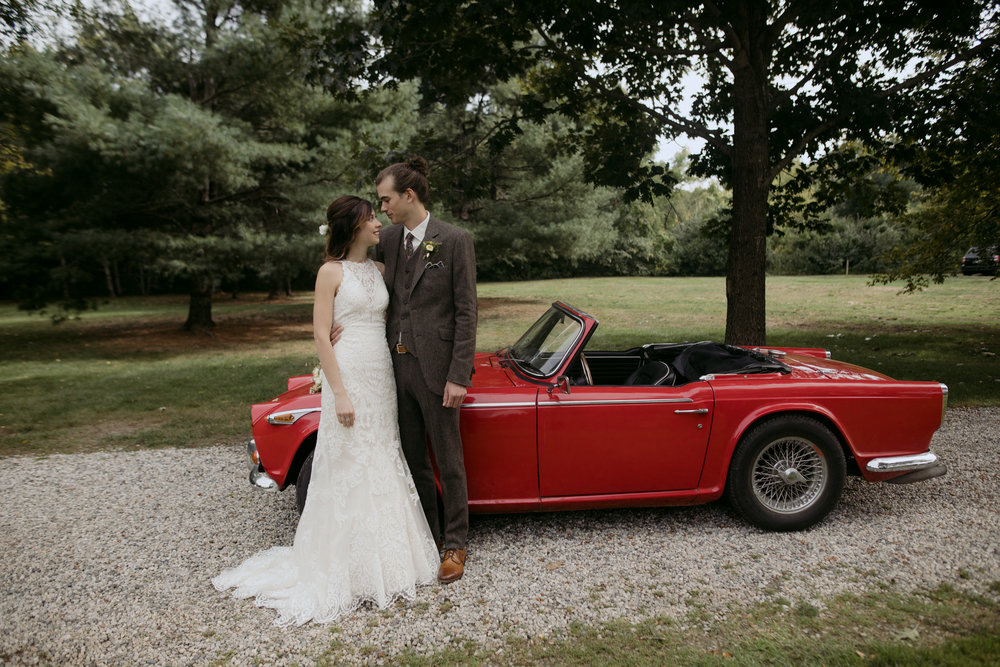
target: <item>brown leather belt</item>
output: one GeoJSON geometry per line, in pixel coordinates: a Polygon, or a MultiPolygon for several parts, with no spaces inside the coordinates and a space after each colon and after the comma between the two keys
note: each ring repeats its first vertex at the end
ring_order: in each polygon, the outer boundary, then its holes
{"type": "Polygon", "coordinates": [[[404,346],[406,345],[398,344],[395,347],[395,351],[399,354],[408,354],[408,349],[404,346]]]}

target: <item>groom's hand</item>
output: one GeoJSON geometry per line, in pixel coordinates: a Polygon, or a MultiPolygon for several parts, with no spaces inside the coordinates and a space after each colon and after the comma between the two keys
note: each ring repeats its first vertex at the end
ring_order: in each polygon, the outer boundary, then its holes
{"type": "Polygon", "coordinates": [[[467,393],[467,387],[448,381],[445,385],[443,399],[443,406],[447,408],[456,408],[460,407],[467,393]]]}
{"type": "Polygon", "coordinates": [[[335,346],[340,339],[344,329],[342,325],[335,324],[331,330],[330,337],[331,345],[335,346]]]}

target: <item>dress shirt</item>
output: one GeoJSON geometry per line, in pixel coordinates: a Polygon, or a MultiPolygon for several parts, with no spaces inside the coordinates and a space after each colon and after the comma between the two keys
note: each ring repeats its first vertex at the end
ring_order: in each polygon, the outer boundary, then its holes
{"type": "Polygon", "coordinates": [[[414,249],[417,250],[425,237],[430,217],[430,213],[428,212],[424,219],[412,230],[406,230],[403,235],[405,244],[406,234],[408,233],[414,235],[414,249]]]}

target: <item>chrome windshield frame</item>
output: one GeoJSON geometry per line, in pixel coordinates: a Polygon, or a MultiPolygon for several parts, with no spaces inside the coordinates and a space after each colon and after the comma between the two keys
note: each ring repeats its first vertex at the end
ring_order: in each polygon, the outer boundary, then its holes
{"type": "Polygon", "coordinates": [[[506,349],[506,359],[521,373],[528,377],[536,379],[547,379],[555,376],[577,350],[587,330],[587,324],[583,317],[568,309],[560,307],[559,303],[554,304],[525,331],[515,344],[506,349]],[[540,322],[549,317],[552,312],[571,318],[578,326],[578,330],[569,344],[565,346],[565,353],[561,355],[558,362],[551,366],[551,372],[546,372],[529,365],[515,356],[513,351],[517,346],[540,322]]]}

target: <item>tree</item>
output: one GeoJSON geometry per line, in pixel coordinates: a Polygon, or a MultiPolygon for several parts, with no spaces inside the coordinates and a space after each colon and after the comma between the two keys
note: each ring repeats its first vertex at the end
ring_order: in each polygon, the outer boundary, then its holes
{"type": "Polygon", "coordinates": [[[774,180],[798,158],[820,156],[844,138],[873,139],[901,124],[914,112],[907,99],[917,90],[928,89],[954,69],[995,42],[989,31],[997,16],[988,0],[957,0],[945,6],[909,1],[856,0],[842,3],[742,0],[700,2],[628,0],[575,0],[559,3],[513,3],[503,0],[442,0],[431,4],[383,0],[377,3],[377,31],[386,51],[377,64],[377,73],[400,79],[419,78],[425,99],[463,105],[497,82],[521,76],[528,83],[503,137],[516,137],[524,121],[537,121],[557,112],[582,123],[575,137],[585,159],[587,177],[596,183],[621,187],[631,196],[647,198],[667,190],[672,179],[647,159],[659,138],[685,135],[705,140],[706,148],[692,160],[695,174],[716,176],[733,191],[727,275],[727,343],[758,344],[765,343],[765,239],[777,216],[795,206],[809,179],[795,179],[776,189],[774,180]],[[685,110],[685,75],[700,74],[702,83],[685,110]]]}
{"type": "Polygon", "coordinates": [[[642,207],[623,205],[621,191],[585,182],[582,157],[564,148],[570,134],[569,120],[557,114],[525,128],[498,152],[487,148],[513,110],[506,102],[515,86],[499,85],[470,107],[433,104],[420,110],[419,129],[406,143],[408,154],[419,154],[431,161],[432,202],[437,212],[470,230],[477,243],[477,275],[486,280],[547,278],[570,275],[618,275],[650,272],[655,234],[652,217],[642,207]]]}
{"type": "MultiPolygon", "coordinates": [[[[0,182],[7,210],[3,222],[4,239],[20,250],[3,268],[23,306],[38,307],[55,299],[77,308],[105,267],[102,261],[79,251],[72,236],[95,230],[129,236],[158,252],[150,269],[189,283],[191,297],[186,328],[212,327],[211,297],[214,286],[260,266],[272,280],[275,266],[251,260],[256,237],[315,231],[332,184],[348,181],[358,172],[346,156],[362,145],[367,121],[378,116],[367,103],[341,101],[310,80],[310,51],[324,21],[339,18],[282,1],[202,2],[178,0],[179,30],[142,22],[133,14],[77,14],[74,41],[47,51],[21,50],[0,65],[14,83],[12,100],[3,110],[20,126],[29,126],[24,143],[34,169],[11,169],[0,182]]],[[[329,69],[327,80],[339,73],[329,69]]]]}
{"type": "Polygon", "coordinates": [[[883,145],[882,155],[895,162],[898,168],[925,187],[921,203],[901,219],[911,229],[910,242],[893,249],[891,268],[873,279],[884,284],[902,278],[910,291],[922,288],[932,281],[938,283],[956,272],[959,257],[969,247],[1000,247],[1000,109],[996,104],[1000,91],[1000,48],[994,43],[989,49],[982,51],[972,63],[938,91],[919,100],[921,107],[942,108],[941,113],[906,127],[893,141],[883,145]]]}
{"type": "Polygon", "coordinates": [[[720,226],[727,224],[731,205],[731,192],[725,191],[713,180],[705,180],[682,176],[688,165],[688,155],[681,154],[672,168],[682,187],[677,188],[669,197],[663,196],[654,198],[654,209],[665,211],[665,222],[670,234],[669,251],[662,253],[663,273],[682,276],[725,275],[728,253],[725,235],[717,233],[720,226]]]}
{"type": "Polygon", "coordinates": [[[32,29],[31,21],[32,13],[38,3],[34,0],[4,0],[0,5],[0,41],[13,40],[23,40],[32,29]]]}
{"type": "MultiPolygon", "coordinates": [[[[0,81],[0,176],[14,169],[28,169],[32,167],[24,159],[21,135],[22,128],[10,122],[11,90],[9,81],[3,77],[0,81]]],[[[19,47],[33,30],[32,14],[37,8],[36,0],[4,0],[0,5],[0,56],[19,47]]],[[[3,211],[3,204],[0,200],[0,216],[3,211]]]]}

